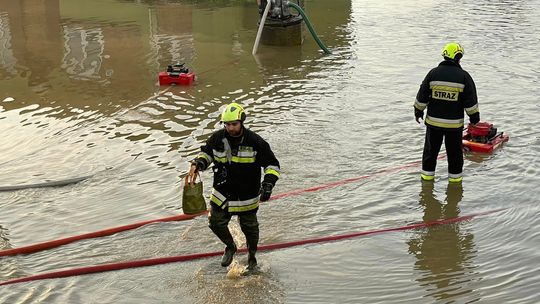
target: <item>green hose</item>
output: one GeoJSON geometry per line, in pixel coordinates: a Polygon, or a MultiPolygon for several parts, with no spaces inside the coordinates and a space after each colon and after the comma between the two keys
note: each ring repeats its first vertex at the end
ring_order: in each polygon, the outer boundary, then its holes
{"type": "Polygon", "coordinates": [[[300,13],[304,20],[310,32],[317,43],[322,50],[327,54],[331,54],[331,53],[321,40],[320,40],[312,26],[310,21],[309,20],[309,19],[302,9],[296,4],[288,1],[287,5],[295,9],[300,13]]]}

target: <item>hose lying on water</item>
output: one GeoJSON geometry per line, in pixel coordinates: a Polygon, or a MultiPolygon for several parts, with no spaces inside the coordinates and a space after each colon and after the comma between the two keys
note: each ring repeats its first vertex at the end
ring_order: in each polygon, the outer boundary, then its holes
{"type": "MultiPolygon", "coordinates": [[[[91,266],[41,274],[9,280],[8,281],[0,282],[0,286],[24,282],[81,275],[147,266],[201,259],[221,255],[223,251],[211,252],[178,256],[166,257],[131,261],[91,266]]],[[[454,223],[473,219],[478,216],[486,215],[506,210],[506,208],[503,208],[447,219],[443,219],[397,227],[357,232],[353,233],[323,237],[273,244],[258,246],[258,251],[267,251],[310,244],[336,241],[363,236],[388,232],[410,230],[454,223]]],[[[241,248],[237,252],[247,252],[247,248],[241,248]]]]}
{"type": "Polygon", "coordinates": [[[182,214],[164,218],[139,222],[131,224],[102,230],[88,233],[65,238],[49,241],[27,246],[2,250],[0,252],[0,257],[5,256],[11,256],[21,254],[28,254],[54,248],[81,240],[107,236],[120,232],[134,229],[149,224],[159,222],[179,221],[188,220],[207,213],[207,211],[202,212],[202,213],[191,215],[182,214]]]}
{"type": "Polygon", "coordinates": [[[55,187],[64,186],[77,183],[85,180],[93,176],[91,175],[87,175],[89,176],[78,177],[64,180],[39,183],[21,185],[5,186],[0,186],[0,191],[11,191],[27,189],[34,188],[55,187]]]}
{"type": "MultiPolygon", "coordinates": [[[[28,254],[54,248],[80,240],[106,236],[111,235],[116,233],[133,229],[152,223],[160,222],[179,221],[190,220],[196,217],[207,214],[208,210],[199,214],[189,215],[183,214],[152,220],[144,221],[127,225],[111,228],[89,233],[74,236],[35,244],[22,247],[0,250],[0,257],[5,256],[11,256],[19,254],[28,254]]],[[[421,162],[415,161],[404,165],[383,169],[370,174],[341,180],[303,189],[299,189],[279,194],[272,196],[270,200],[275,200],[291,196],[299,195],[305,193],[319,191],[363,180],[383,174],[395,172],[416,166],[421,162]]],[[[443,154],[439,159],[446,157],[443,154]]]]}

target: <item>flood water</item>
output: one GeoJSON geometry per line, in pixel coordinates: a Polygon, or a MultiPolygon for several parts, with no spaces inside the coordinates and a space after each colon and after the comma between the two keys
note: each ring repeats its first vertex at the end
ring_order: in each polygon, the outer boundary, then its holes
{"type": "MultiPolygon", "coordinates": [[[[15,248],[117,226],[181,214],[182,179],[200,145],[219,126],[219,115],[225,104],[236,100],[245,106],[248,116],[246,125],[269,141],[284,171],[274,191],[274,195],[362,176],[358,181],[270,201],[260,207],[261,245],[396,227],[502,209],[502,211],[451,224],[369,235],[352,239],[259,252],[260,273],[242,278],[219,266],[219,257],[93,274],[0,286],[0,303],[510,303],[539,303],[540,220],[538,216],[540,88],[539,80],[540,0],[520,1],[305,0],[305,11],[322,41],[333,51],[325,56],[307,30],[303,46],[280,47],[260,45],[257,56],[250,55],[257,31],[258,12],[254,1],[182,1],[74,0],[22,1],[0,0],[0,163],[2,167],[0,187],[92,176],[83,182],[67,186],[0,192],[0,249],[15,248]],[[418,165],[409,166],[421,158],[425,128],[414,121],[412,104],[423,76],[442,59],[439,52],[448,41],[458,41],[466,48],[462,65],[476,81],[482,118],[510,135],[510,141],[492,155],[466,155],[462,187],[448,185],[446,159],[439,160],[434,184],[420,182],[418,165]],[[198,75],[194,86],[159,87],[156,74],[175,62],[183,62],[198,75]]],[[[157,223],[105,237],[90,239],[27,255],[0,257],[0,281],[67,269],[134,260],[218,251],[224,248],[208,228],[205,215],[190,221],[157,223]]],[[[230,225],[239,246],[246,246],[237,223],[230,225]]],[[[202,174],[206,195],[210,192],[211,172],[202,174]]],[[[246,265],[246,255],[237,254],[235,264],[246,265]]]]}

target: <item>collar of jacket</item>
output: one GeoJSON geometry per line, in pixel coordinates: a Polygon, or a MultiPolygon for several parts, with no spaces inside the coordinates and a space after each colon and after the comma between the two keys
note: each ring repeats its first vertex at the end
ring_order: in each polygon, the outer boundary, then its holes
{"type": "Polygon", "coordinates": [[[442,60],[444,61],[440,62],[439,66],[444,66],[442,65],[449,66],[455,66],[461,68],[460,64],[458,64],[460,63],[452,60],[442,60]]]}

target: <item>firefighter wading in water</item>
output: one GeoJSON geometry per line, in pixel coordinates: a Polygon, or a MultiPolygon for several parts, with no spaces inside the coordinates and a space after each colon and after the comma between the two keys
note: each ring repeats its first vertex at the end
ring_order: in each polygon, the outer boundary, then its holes
{"type": "Polygon", "coordinates": [[[246,116],[242,107],[237,102],[227,105],[221,116],[221,121],[225,128],[214,132],[201,148],[201,152],[192,162],[188,176],[188,182],[193,183],[196,178],[197,172],[206,170],[210,164],[214,163],[213,169],[214,175],[211,199],[211,211],[209,215],[209,227],[214,233],[226,246],[221,262],[222,267],[230,266],[237,248],[228,227],[228,223],[233,215],[238,215],[241,229],[245,236],[248,250],[248,270],[254,270],[257,265],[256,254],[259,237],[259,227],[257,216],[259,201],[265,201],[269,200],[273,188],[280,175],[280,165],[269,145],[262,137],[244,127],[246,116]],[[264,177],[261,184],[261,173],[264,169],[264,177]]]}
{"type": "Polygon", "coordinates": [[[459,43],[448,43],[442,51],[443,61],[429,72],[423,81],[417,94],[414,105],[416,122],[423,118],[425,108],[427,107],[427,114],[425,118],[426,131],[422,162],[422,168],[421,179],[426,180],[434,180],[437,158],[444,138],[448,161],[448,172],[449,182],[462,182],[463,159],[462,142],[462,135],[464,123],[464,109],[467,114],[471,123],[475,124],[479,122],[480,117],[475,84],[470,74],[461,68],[460,61],[464,54],[464,50],[459,43]]]}

